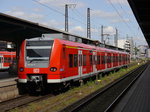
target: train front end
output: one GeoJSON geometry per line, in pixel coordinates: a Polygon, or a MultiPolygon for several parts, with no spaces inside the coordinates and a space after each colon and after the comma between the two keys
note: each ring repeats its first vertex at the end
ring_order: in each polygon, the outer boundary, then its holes
{"type": "Polygon", "coordinates": [[[28,39],[24,41],[21,47],[19,61],[18,67],[19,83],[30,84],[38,85],[39,87],[44,86],[45,83],[47,83],[47,72],[48,74],[50,70],[49,69],[51,53],[54,41],[55,40],[44,40],[40,38],[37,38],[33,39],[28,39]]]}

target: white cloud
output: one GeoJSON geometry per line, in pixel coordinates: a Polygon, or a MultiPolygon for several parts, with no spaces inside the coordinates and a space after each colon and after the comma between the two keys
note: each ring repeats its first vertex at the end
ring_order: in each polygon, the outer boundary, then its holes
{"type": "Polygon", "coordinates": [[[70,28],[70,32],[74,33],[81,32],[82,32],[82,33],[86,31],[82,26],[77,26],[73,27],[71,30],[70,28]]]}
{"type": "Polygon", "coordinates": [[[63,22],[59,22],[53,19],[45,22],[41,22],[41,24],[51,27],[55,27],[55,28],[60,26],[64,26],[64,23],[63,22]]]}
{"type": "Polygon", "coordinates": [[[98,33],[98,29],[94,28],[91,28],[91,32],[94,33],[98,33]]]}
{"type": "Polygon", "coordinates": [[[23,11],[20,9],[15,8],[11,10],[6,12],[6,14],[14,16],[20,18],[34,22],[36,22],[42,25],[45,25],[49,27],[53,27],[58,28],[64,26],[64,22],[60,22],[53,19],[47,20],[45,20],[44,15],[35,13],[28,13],[24,11],[23,11]]]}
{"type": "Polygon", "coordinates": [[[111,26],[104,27],[104,31],[103,29],[104,34],[114,35],[116,33],[115,28],[112,27],[112,26],[111,26]]]}
{"type": "Polygon", "coordinates": [[[33,10],[34,12],[38,12],[38,13],[42,11],[42,9],[40,8],[34,8],[33,10]]]}
{"type": "Polygon", "coordinates": [[[27,13],[18,9],[14,8],[16,9],[13,9],[9,11],[6,12],[6,14],[10,15],[24,19],[31,20],[29,21],[37,22],[41,20],[41,18],[42,20],[44,16],[42,14],[32,13],[27,13]]]}
{"type": "Polygon", "coordinates": [[[85,6],[85,3],[77,1],[75,2],[73,2],[69,0],[39,0],[39,2],[43,4],[52,6],[61,7],[63,6],[64,8],[65,4],[76,4],[76,8],[80,8],[85,6]]]}
{"type": "MultiPolygon", "coordinates": [[[[87,31],[87,29],[82,27],[83,26],[76,26],[74,27],[69,31],[74,33],[79,32],[81,32],[84,33],[82,32],[86,33],[87,31]]],[[[97,33],[98,31],[99,30],[95,28],[91,28],[91,33],[97,33]]]]}
{"type": "Polygon", "coordinates": [[[126,18],[127,19],[123,19],[119,18],[121,19],[118,18],[116,19],[112,19],[111,22],[114,23],[126,22],[130,22],[130,19],[126,18]]]}
{"type": "Polygon", "coordinates": [[[115,12],[108,12],[100,10],[92,10],[91,12],[91,16],[103,18],[106,18],[111,19],[113,17],[114,19],[117,15],[118,16],[115,12]]]}

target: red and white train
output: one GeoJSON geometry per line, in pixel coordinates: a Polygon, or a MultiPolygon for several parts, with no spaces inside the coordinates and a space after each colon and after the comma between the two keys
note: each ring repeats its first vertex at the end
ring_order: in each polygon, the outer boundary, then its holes
{"type": "Polygon", "coordinates": [[[13,62],[12,61],[16,59],[16,52],[2,51],[0,51],[0,70],[5,70],[9,69],[9,65],[13,62]]]}
{"type": "Polygon", "coordinates": [[[125,66],[127,66],[130,62],[130,57],[129,53],[121,51],[109,49],[92,45],[89,45],[77,42],[74,42],[62,39],[59,39],[60,37],[52,39],[51,38],[43,37],[44,38],[39,37],[41,38],[26,39],[22,44],[20,51],[20,55],[18,67],[19,83],[22,83],[27,84],[31,82],[33,82],[38,83],[43,82],[47,84],[61,84],[65,82],[66,83],[72,81],[77,81],[85,78],[90,77],[98,73],[108,71],[125,66]]]}

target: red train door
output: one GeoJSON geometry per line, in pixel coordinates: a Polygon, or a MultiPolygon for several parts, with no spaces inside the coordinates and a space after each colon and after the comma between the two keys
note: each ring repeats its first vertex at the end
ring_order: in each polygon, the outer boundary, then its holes
{"type": "Polygon", "coordinates": [[[82,66],[83,60],[82,50],[78,50],[78,58],[79,62],[78,66],[79,64],[78,69],[78,74],[81,78],[81,76],[83,72],[82,66]]]}

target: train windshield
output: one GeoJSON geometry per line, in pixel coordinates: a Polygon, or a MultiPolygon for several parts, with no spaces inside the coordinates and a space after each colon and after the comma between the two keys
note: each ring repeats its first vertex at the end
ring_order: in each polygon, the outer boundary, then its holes
{"type": "Polygon", "coordinates": [[[36,61],[48,61],[50,57],[52,45],[53,45],[53,41],[27,41],[26,48],[26,60],[31,62],[36,61]]]}

